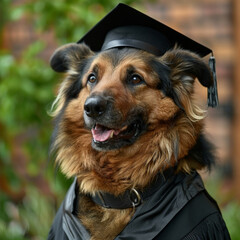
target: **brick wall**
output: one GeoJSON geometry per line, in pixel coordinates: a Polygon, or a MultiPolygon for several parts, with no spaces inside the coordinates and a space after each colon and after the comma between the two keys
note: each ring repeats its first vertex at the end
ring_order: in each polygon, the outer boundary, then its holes
{"type": "MultiPolygon", "coordinates": [[[[225,166],[225,173],[231,173],[231,163],[232,159],[231,152],[232,140],[231,135],[233,97],[232,96],[233,92],[232,88],[233,84],[233,66],[234,54],[233,33],[232,10],[231,0],[193,0],[189,1],[183,0],[167,0],[169,1],[159,0],[156,3],[146,4],[147,13],[156,19],[207,46],[213,50],[216,60],[216,65],[218,81],[218,89],[220,102],[220,106],[216,109],[209,108],[208,114],[208,118],[206,122],[206,130],[215,146],[216,146],[218,163],[225,166]]],[[[206,103],[206,89],[197,84],[197,95],[200,100],[201,101],[206,103]]]]}

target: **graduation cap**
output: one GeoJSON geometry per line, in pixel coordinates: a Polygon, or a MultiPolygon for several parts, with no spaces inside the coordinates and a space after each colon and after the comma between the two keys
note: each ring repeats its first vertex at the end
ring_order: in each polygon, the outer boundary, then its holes
{"type": "Polygon", "coordinates": [[[78,43],[85,43],[94,51],[102,51],[113,48],[124,47],[131,47],[144,50],[158,56],[162,55],[168,50],[172,48],[177,44],[181,48],[197,53],[199,56],[204,57],[210,54],[209,65],[212,71],[213,78],[214,80],[212,85],[208,86],[208,106],[215,107],[218,105],[218,98],[215,65],[215,59],[212,50],[193,40],[156,20],[124,4],[120,3],[79,40],[78,43]]]}

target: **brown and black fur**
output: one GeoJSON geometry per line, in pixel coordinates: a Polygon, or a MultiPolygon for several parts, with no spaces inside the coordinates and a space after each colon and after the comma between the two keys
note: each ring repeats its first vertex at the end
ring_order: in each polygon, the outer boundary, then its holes
{"type": "Polygon", "coordinates": [[[134,211],[133,209],[120,210],[106,209],[94,204],[85,194],[95,194],[100,191],[118,195],[131,188],[144,189],[154,178],[157,174],[171,167],[176,166],[178,171],[190,172],[194,169],[200,169],[211,166],[212,162],[211,146],[206,140],[203,134],[204,120],[206,112],[197,105],[193,99],[194,89],[194,82],[196,78],[204,85],[212,79],[211,74],[207,65],[196,54],[177,48],[170,50],[160,57],[133,48],[113,49],[98,53],[93,52],[84,44],[68,44],[58,49],[54,54],[51,60],[51,67],[58,72],[66,72],[66,77],[62,84],[57,98],[54,105],[55,129],[52,140],[52,149],[56,154],[56,162],[68,177],[76,176],[79,186],[81,195],[78,212],[78,217],[89,231],[93,239],[114,239],[129,221],[134,211]],[[104,144],[94,143],[91,131],[95,124],[99,124],[110,129],[123,129],[128,126],[119,138],[114,137],[104,144]],[[86,101],[94,96],[100,97],[105,103],[104,113],[98,116],[90,117],[86,114],[86,101]]]}

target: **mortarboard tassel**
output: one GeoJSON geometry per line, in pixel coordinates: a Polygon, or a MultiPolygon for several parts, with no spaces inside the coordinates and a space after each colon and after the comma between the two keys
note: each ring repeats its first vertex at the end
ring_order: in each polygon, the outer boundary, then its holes
{"type": "Polygon", "coordinates": [[[212,52],[212,56],[209,59],[209,66],[212,72],[213,80],[213,85],[209,86],[208,89],[208,106],[213,107],[213,108],[218,106],[219,102],[218,99],[217,82],[216,75],[215,58],[212,52]]]}

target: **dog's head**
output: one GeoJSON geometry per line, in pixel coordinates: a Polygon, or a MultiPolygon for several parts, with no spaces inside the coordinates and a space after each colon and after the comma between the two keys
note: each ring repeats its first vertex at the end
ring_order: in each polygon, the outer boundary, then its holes
{"type": "Polygon", "coordinates": [[[205,115],[205,111],[200,109],[193,100],[194,82],[196,78],[205,86],[211,81],[211,74],[207,65],[196,54],[176,48],[167,52],[162,57],[157,57],[149,53],[132,48],[112,49],[94,54],[85,44],[68,44],[56,50],[51,59],[51,67],[58,72],[65,72],[67,76],[63,82],[56,100],[55,119],[56,126],[53,136],[53,147],[57,152],[57,161],[68,176],[79,176],[82,180],[82,186],[86,192],[99,188],[110,192],[114,185],[119,187],[119,192],[130,185],[136,185],[143,186],[160,171],[172,166],[178,165],[180,169],[188,170],[206,165],[208,160],[199,160],[191,156],[191,153],[201,138],[203,124],[202,120],[205,115]]]}

